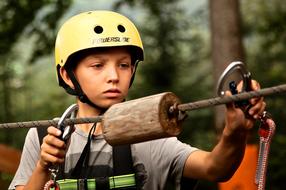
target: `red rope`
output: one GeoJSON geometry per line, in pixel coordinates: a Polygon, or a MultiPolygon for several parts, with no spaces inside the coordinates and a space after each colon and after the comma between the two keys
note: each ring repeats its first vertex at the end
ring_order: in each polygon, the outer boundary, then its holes
{"type": "Polygon", "coordinates": [[[271,118],[267,117],[266,118],[262,118],[262,122],[261,124],[258,132],[260,137],[260,146],[258,159],[257,166],[255,182],[258,186],[258,190],[263,190],[265,189],[266,177],[267,168],[269,151],[270,150],[270,146],[273,135],[274,135],[276,126],[274,121],[271,118]]]}

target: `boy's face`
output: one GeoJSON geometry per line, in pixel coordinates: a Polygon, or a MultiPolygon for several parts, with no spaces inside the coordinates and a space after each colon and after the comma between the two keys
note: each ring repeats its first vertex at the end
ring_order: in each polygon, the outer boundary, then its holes
{"type": "Polygon", "coordinates": [[[127,48],[121,47],[114,48],[108,48],[103,51],[96,52],[87,56],[79,62],[74,71],[76,77],[83,91],[92,102],[99,106],[103,108],[107,108],[116,103],[122,102],[128,94],[129,87],[134,68],[131,64],[131,56],[127,48]]]}

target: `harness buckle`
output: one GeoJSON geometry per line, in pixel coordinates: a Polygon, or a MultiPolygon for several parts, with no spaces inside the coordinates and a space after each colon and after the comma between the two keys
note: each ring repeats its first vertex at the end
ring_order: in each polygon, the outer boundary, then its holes
{"type": "Polygon", "coordinates": [[[88,190],[87,183],[87,179],[78,179],[77,182],[77,187],[78,185],[77,189],[80,190],[88,190]]]}

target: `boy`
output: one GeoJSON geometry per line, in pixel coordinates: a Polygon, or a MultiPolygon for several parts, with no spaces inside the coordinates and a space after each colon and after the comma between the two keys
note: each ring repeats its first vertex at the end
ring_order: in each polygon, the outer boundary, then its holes
{"type": "MultiPolygon", "coordinates": [[[[69,93],[77,96],[78,110],[75,117],[93,117],[102,114],[112,105],[124,101],[133,80],[138,62],[143,60],[143,46],[138,31],[131,21],[119,14],[108,11],[91,11],[74,16],[65,23],[60,30],[57,37],[55,51],[56,64],[59,84],[69,93]]],[[[243,112],[232,104],[227,105],[226,124],[220,140],[211,152],[203,151],[182,143],[175,138],[168,138],[145,142],[131,145],[132,163],[136,177],[136,188],[151,189],[166,189],[166,183],[170,178],[174,181],[176,189],[180,189],[180,182],[183,177],[194,179],[204,179],[214,181],[223,181],[229,179],[239,165],[244,153],[248,130],[252,128],[254,122],[264,110],[265,106],[263,99],[251,99],[252,106],[248,113],[249,117],[245,117],[243,112]]],[[[100,123],[96,124],[86,124],[76,125],[75,131],[71,137],[68,148],[64,141],[60,140],[61,131],[53,127],[49,127],[41,145],[38,140],[37,129],[31,129],[27,135],[19,168],[11,184],[9,189],[24,190],[43,189],[45,184],[50,180],[50,168],[52,164],[59,164],[64,167],[60,169],[63,174],[59,179],[66,179],[73,178],[77,179],[75,189],[89,189],[90,184],[87,179],[96,178],[96,189],[107,189],[112,188],[108,177],[114,176],[115,159],[114,148],[107,144],[103,137],[100,123]]],[[[259,89],[258,83],[252,81],[253,90],[259,89]]],[[[129,190],[135,187],[134,187],[128,186],[129,190]]]]}

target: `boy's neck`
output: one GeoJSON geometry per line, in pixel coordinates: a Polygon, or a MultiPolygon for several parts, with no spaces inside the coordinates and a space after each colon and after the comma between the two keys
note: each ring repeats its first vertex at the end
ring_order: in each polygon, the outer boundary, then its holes
{"type": "MultiPolygon", "coordinates": [[[[77,103],[79,108],[77,113],[77,117],[80,118],[91,117],[95,117],[99,115],[102,111],[92,107],[87,104],[83,103],[79,101],[77,103]]],[[[84,131],[84,132],[89,133],[89,132],[93,125],[93,123],[88,123],[84,124],[80,124],[76,126],[78,127],[84,131]]],[[[102,128],[100,123],[97,123],[96,129],[94,134],[97,135],[102,134],[102,128]]]]}

